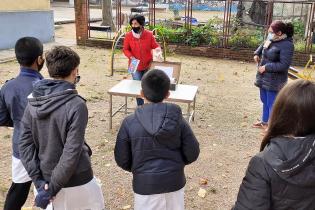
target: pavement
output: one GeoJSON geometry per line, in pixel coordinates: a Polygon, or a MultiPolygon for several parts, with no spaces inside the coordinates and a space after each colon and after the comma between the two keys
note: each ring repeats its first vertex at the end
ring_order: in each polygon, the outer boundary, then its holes
{"type": "MultiPolygon", "coordinates": [[[[75,12],[73,7],[69,6],[69,4],[67,3],[59,2],[55,2],[51,4],[51,8],[54,12],[54,20],[55,24],[61,24],[70,23],[74,23],[75,19],[75,12]]],[[[91,7],[90,12],[90,20],[101,20],[102,18],[102,10],[100,9],[92,9],[91,7]]]]}

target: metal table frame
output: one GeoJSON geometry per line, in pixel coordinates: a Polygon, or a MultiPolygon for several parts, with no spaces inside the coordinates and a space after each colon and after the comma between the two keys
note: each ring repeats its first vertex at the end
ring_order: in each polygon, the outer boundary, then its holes
{"type": "MultiPolygon", "coordinates": [[[[117,113],[121,113],[128,114],[130,109],[135,110],[133,109],[128,107],[128,97],[132,97],[134,98],[141,97],[140,94],[140,87],[137,94],[133,93],[119,92],[112,91],[113,88],[120,84],[121,83],[119,83],[114,86],[108,91],[109,97],[109,128],[111,131],[112,127],[113,118],[117,113]],[[117,96],[124,97],[124,103],[115,110],[113,110],[113,96],[117,96]]],[[[196,99],[198,87],[189,85],[180,85],[182,86],[191,87],[195,89],[194,96],[192,100],[177,98],[173,98],[171,93],[169,98],[164,101],[166,101],[170,102],[185,103],[187,104],[187,110],[185,114],[186,118],[189,122],[194,121],[195,117],[196,99]]],[[[141,81],[136,81],[132,80],[132,81],[141,83],[139,82],[141,81]]],[[[178,91],[176,89],[175,91],[170,91],[172,92],[170,93],[178,91]]]]}

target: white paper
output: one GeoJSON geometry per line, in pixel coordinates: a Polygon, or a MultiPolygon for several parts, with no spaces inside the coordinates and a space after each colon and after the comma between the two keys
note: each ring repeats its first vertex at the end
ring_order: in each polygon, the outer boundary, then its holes
{"type": "Polygon", "coordinates": [[[154,69],[158,69],[161,70],[166,73],[169,78],[172,79],[173,77],[173,67],[161,66],[155,66],[154,69]]]}

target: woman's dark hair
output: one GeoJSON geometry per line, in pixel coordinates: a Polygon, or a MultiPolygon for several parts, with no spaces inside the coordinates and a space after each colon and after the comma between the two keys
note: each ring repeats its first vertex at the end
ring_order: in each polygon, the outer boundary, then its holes
{"type": "Polygon", "coordinates": [[[278,136],[288,135],[299,136],[304,136],[315,133],[315,83],[309,81],[301,80],[297,80],[285,86],[279,93],[275,101],[270,119],[267,133],[263,139],[261,144],[260,151],[264,149],[266,145],[268,145],[271,139],[278,136]]]}
{"type": "Polygon", "coordinates": [[[43,45],[41,42],[41,41],[34,37],[23,37],[18,40],[15,45],[15,50],[16,58],[19,64],[22,66],[30,67],[36,60],[38,57],[43,55],[43,45]]]}
{"type": "Polygon", "coordinates": [[[78,54],[70,48],[65,46],[59,46],[55,47],[46,53],[46,63],[47,67],[50,77],[55,78],[60,78],[58,77],[64,78],[70,75],[71,73],[75,68],[79,66],[80,62],[80,58],[78,54]]]}
{"type": "Polygon", "coordinates": [[[146,99],[147,99],[151,102],[156,103],[162,102],[166,97],[169,91],[170,87],[170,80],[168,76],[163,71],[159,70],[149,70],[143,77],[141,81],[141,85],[143,93],[146,99]]]}
{"type": "Polygon", "coordinates": [[[279,20],[275,20],[277,21],[273,21],[270,26],[275,34],[276,33],[277,33],[281,31],[283,33],[287,35],[287,37],[292,37],[294,33],[294,27],[292,23],[285,23],[279,20]]]}
{"type": "Polygon", "coordinates": [[[145,17],[142,15],[137,14],[133,16],[130,18],[129,24],[132,25],[132,21],[135,20],[142,26],[146,25],[145,24],[145,17]]]}

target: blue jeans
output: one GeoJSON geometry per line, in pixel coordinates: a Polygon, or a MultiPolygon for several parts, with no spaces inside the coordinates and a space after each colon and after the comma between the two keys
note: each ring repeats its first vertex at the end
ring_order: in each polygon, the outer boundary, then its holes
{"type": "MultiPolygon", "coordinates": [[[[145,71],[137,71],[134,73],[132,73],[132,76],[133,80],[137,80],[141,81],[141,80],[143,76],[147,71],[148,70],[143,70],[145,71]]],[[[144,104],[144,100],[141,98],[136,98],[137,104],[139,106],[143,105],[144,104]]]]}
{"type": "Polygon", "coordinates": [[[262,121],[264,123],[268,123],[269,117],[272,111],[272,108],[276,97],[278,93],[277,91],[271,91],[261,88],[260,89],[260,98],[263,104],[263,108],[262,121]]]}

